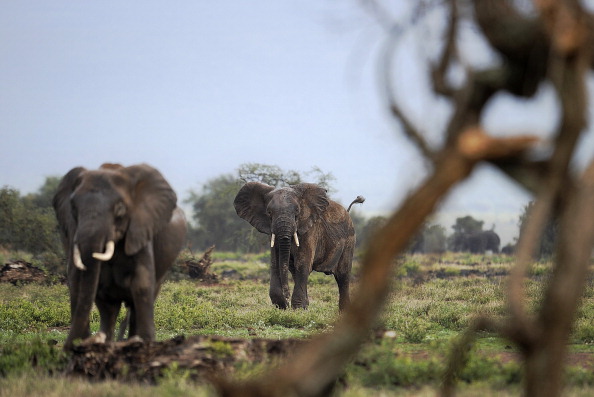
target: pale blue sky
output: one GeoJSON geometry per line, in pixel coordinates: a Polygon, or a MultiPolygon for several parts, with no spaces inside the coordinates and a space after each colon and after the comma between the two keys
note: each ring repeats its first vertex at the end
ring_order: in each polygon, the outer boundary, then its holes
{"type": "MultiPolygon", "coordinates": [[[[304,172],[315,166],[336,176],[334,197],[346,205],[359,193],[368,199],[358,210],[369,216],[392,210],[423,176],[423,164],[384,111],[377,76],[378,52],[385,33],[355,0],[342,2],[310,0],[204,1],[110,1],[92,2],[22,0],[0,2],[0,185],[9,185],[26,194],[39,188],[48,175],[62,175],[76,165],[94,169],[104,162],[119,162],[125,165],[146,162],[160,169],[184,200],[189,189],[198,190],[208,180],[225,173],[233,173],[240,164],[248,162],[271,164],[304,172]]],[[[488,228],[494,223],[506,243],[517,233],[517,216],[530,197],[488,170],[482,170],[447,201],[442,222],[449,229],[455,217],[469,214],[483,220],[488,228]]],[[[397,64],[398,97],[407,101],[411,116],[436,136],[448,108],[417,92],[423,76],[415,68],[415,58],[430,52],[426,40],[439,34],[429,23],[404,39],[397,64]]],[[[544,88],[536,104],[499,101],[485,117],[485,123],[509,132],[523,128],[536,116],[544,133],[555,120],[553,93],[544,88]]],[[[490,62],[489,55],[477,58],[476,62],[490,62]]],[[[482,54],[472,46],[470,53],[482,54]]]]}

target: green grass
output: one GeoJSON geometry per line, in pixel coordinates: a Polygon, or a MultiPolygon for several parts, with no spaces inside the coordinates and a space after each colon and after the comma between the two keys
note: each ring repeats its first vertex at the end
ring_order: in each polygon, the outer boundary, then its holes
{"type": "MultiPolygon", "coordinates": [[[[374,334],[386,336],[371,338],[345,370],[340,389],[344,396],[417,395],[434,395],[442,376],[445,360],[456,336],[465,329],[477,313],[498,317],[505,316],[505,279],[501,277],[461,277],[461,269],[507,269],[511,263],[505,258],[447,254],[441,257],[417,256],[403,258],[405,271],[395,277],[394,287],[374,334]],[[417,278],[440,268],[449,269],[445,279],[417,278]]],[[[156,305],[155,318],[158,339],[197,334],[250,338],[304,338],[322,331],[329,331],[338,315],[338,291],[333,277],[318,273],[311,274],[309,286],[310,305],[308,310],[280,310],[272,306],[268,297],[268,259],[253,255],[244,257],[234,254],[217,254],[212,269],[216,273],[231,272],[234,276],[209,287],[193,280],[169,281],[164,284],[156,305]]],[[[66,380],[59,375],[68,358],[60,351],[69,323],[68,291],[65,285],[23,285],[0,284],[0,396],[58,395],[193,396],[209,395],[212,391],[206,385],[197,385],[172,369],[157,386],[149,387],[112,382],[90,383],[80,380],[66,380]]],[[[516,350],[505,341],[481,332],[459,377],[459,395],[518,395],[521,385],[521,367],[508,357],[516,350]]],[[[575,322],[570,351],[594,353],[594,287],[589,284],[575,322]]],[[[580,396],[583,391],[594,391],[594,375],[589,368],[574,367],[567,370],[567,380],[571,390],[568,395],[580,396]]],[[[532,310],[536,309],[542,298],[543,285],[539,278],[540,270],[526,284],[532,310]]],[[[246,363],[239,366],[237,377],[244,378],[262,371],[262,367],[246,363]]],[[[98,328],[98,313],[94,309],[90,320],[92,331],[98,328]]],[[[223,356],[228,347],[223,344],[212,347],[223,356]]]]}

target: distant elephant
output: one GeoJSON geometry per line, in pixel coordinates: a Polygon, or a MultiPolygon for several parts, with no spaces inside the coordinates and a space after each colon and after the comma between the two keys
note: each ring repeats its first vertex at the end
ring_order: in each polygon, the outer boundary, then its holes
{"type": "MultiPolygon", "coordinates": [[[[289,305],[289,297],[292,308],[307,308],[309,303],[307,289],[308,275],[315,270],[329,275],[333,274],[338,285],[340,310],[344,310],[349,303],[349,292],[350,276],[355,243],[355,233],[352,221],[347,210],[337,203],[329,199],[325,189],[315,184],[303,183],[288,187],[278,188],[256,182],[249,182],[240,189],[234,201],[235,210],[240,217],[247,221],[260,232],[271,236],[271,251],[270,286],[269,295],[273,304],[285,310],[289,305]],[[288,278],[290,270],[295,284],[291,298],[290,296],[288,278]]],[[[365,200],[360,196],[351,203],[361,203],[365,200]]]]}
{"type": "Polygon", "coordinates": [[[90,337],[89,318],[91,309],[94,301],[100,314],[100,332],[95,339],[109,341],[113,339],[115,325],[122,303],[128,307],[129,337],[137,336],[145,340],[155,340],[154,315],[154,302],[166,274],[185,243],[187,225],[183,212],[176,204],[177,196],[160,172],[146,164],[125,167],[114,164],[104,164],[97,170],[87,170],[81,167],[73,168],[61,180],[53,201],[67,258],[68,285],[70,294],[71,326],[64,348],[71,349],[74,339],[90,337]]]}
{"type": "Polygon", "coordinates": [[[491,251],[494,253],[499,253],[500,238],[495,232],[491,230],[481,231],[463,235],[462,240],[462,250],[466,251],[470,251],[472,253],[484,253],[487,251],[491,251]]]}

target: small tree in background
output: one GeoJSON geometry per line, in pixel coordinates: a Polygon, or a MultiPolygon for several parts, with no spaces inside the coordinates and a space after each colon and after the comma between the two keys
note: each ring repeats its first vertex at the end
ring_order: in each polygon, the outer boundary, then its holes
{"type": "Polygon", "coordinates": [[[408,252],[413,253],[444,253],[446,250],[447,240],[445,227],[437,224],[433,224],[429,223],[424,225],[419,233],[417,233],[411,242],[409,247],[408,252]]]}
{"type": "Polygon", "coordinates": [[[361,225],[360,229],[356,229],[357,247],[367,247],[369,244],[373,235],[379,230],[383,227],[387,220],[387,218],[383,216],[375,216],[368,219],[365,223],[361,225]]]}
{"type": "Polygon", "coordinates": [[[250,182],[260,182],[277,188],[305,182],[318,184],[330,193],[334,191],[332,184],[335,178],[332,174],[323,172],[319,167],[315,166],[308,171],[302,174],[294,170],[283,170],[279,167],[275,165],[271,165],[256,163],[246,163],[239,166],[238,171],[238,175],[240,180],[245,183],[250,182]]]}
{"type": "Polygon", "coordinates": [[[51,200],[57,187],[55,180],[60,178],[48,177],[44,185],[35,193],[22,197],[18,190],[5,186],[0,191],[0,246],[13,250],[25,251],[41,258],[44,265],[53,272],[61,272],[65,270],[60,259],[64,256],[59,235],[57,231],[57,221],[51,204],[51,200]]]}
{"type": "MultiPolygon", "coordinates": [[[[541,236],[540,243],[536,251],[536,256],[541,259],[546,258],[550,258],[554,252],[558,226],[558,222],[552,219],[549,219],[546,224],[541,236]]],[[[530,201],[527,205],[525,205],[522,212],[519,217],[520,238],[529,218],[530,214],[534,207],[534,201],[530,201]]]]}
{"type": "Polygon", "coordinates": [[[464,241],[467,235],[473,233],[482,231],[484,222],[474,219],[472,216],[468,215],[466,216],[457,218],[455,224],[451,227],[454,231],[453,234],[448,237],[448,246],[449,250],[456,252],[462,251],[464,248],[464,241]]]}
{"type": "Polygon", "coordinates": [[[189,239],[191,247],[203,250],[215,244],[217,250],[226,251],[258,252],[262,250],[264,242],[258,240],[258,235],[252,234],[252,227],[236,215],[233,205],[233,201],[241,185],[237,179],[229,173],[210,180],[203,185],[200,192],[190,191],[189,197],[184,201],[192,206],[193,211],[192,215],[193,223],[190,229],[189,239]]]}
{"type": "Polygon", "coordinates": [[[423,231],[424,241],[424,253],[444,253],[446,250],[446,228],[438,224],[432,224],[425,227],[423,231]]]}

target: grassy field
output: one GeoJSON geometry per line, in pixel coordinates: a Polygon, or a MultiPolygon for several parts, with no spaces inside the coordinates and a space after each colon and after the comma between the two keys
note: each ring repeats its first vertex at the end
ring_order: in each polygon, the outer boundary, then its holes
{"type": "MultiPolygon", "coordinates": [[[[347,367],[337,389],[338,394],[346,396],[433,396],[441,378],[446,358],[453,343],[477,313],[498,317],[505,316],[505,274],[512,264],[508,257],[447,254],[440,257],[414,255],[402,258],[391,295],[381,320],[360,353],[347,367]]],[[[310,280],[310,306],[308,310],[278,310],[268,300],[268,265],[266,256],[245,256],[218,253],[212,268],[221,281],[208,286],[186,278],[179,268],[164,285],[157,303],[155,319],[159,339],[168,339],[178,335],[215,335],[246,338],[305,338],[316,333],[330,330],[337,315],[338,292],[333,277],[313,273],[310,280]]],[[[22,285],[0,284],[0,396],[69,395],[104,396],[203,396],[213,394],[208,385],[194,382],[184,373],[173,370],[153,386],[108,381],[99,383],[67,378],[62,375],[69,358],[60,350],[69,326],[68,291],[65,285],[22,285]]],[[[514,346],[488,333],[480,335],[460,376],[459,395],[519,395],[522,376],[514,346]]],[[[578,315],[570,347],[572,353],[567,370],[567,396],[593,395],[594,387],[594,286],[590,282],[578,315]]],[[[549,270],[548,263],[534,264],[532,277],[527,281],[531,307],[536,308],[549,270]]],[[[246,377],[263,370],[245,363],[236,369],[236,377],[246,377]]],[[[92,329],[98,329],[98,312],[92,313],[92,329]]]]}

